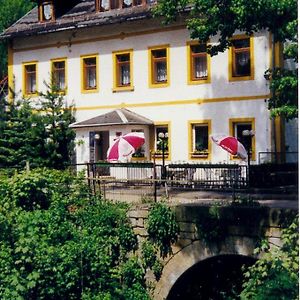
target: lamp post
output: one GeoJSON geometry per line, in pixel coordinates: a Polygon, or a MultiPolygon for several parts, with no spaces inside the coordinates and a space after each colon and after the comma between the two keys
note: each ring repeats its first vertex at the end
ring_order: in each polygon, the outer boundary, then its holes
{"type": "Polygon", "coordinates": [[[247,162],[247,167],[248,179],[248,183],[250,187],[250,155],[252,155],[251,147],[252,145],[252,138],[255,134],[256,133],[252,130],[243,130],[242,133],[243,136],[246,137],[250,137],[250,142],[247,148],[247,157],[248,155],[247,162]]]}
{"type": "Polygon", "coordinates": [[[159,132],[158,136],[162,141],[162,179],[165,179],[166,178],[165,174],[166,176],[165,167],[165,144],[168,138],[168,134],[167,132],[163,133],[165,132],[159,132]]]}

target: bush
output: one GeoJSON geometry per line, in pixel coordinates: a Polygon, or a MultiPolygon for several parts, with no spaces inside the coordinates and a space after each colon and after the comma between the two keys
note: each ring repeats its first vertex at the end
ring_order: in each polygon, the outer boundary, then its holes
{"type": "Polygon", "coordinates": [[[263,252],[262,256],[255,264],[245,271],[244,275],[245,279],[243,286],[243,290],[240,296],[242,300],[246,299],[265,300],[298,300],[299,282],[299,243],[298,245],[299,238],[298,217],[296,217],[287,228],[282,230],[282,238],[283,244],[281,248],[270,248],[268,243],[265,243],[261,248],[257,249],[257,252],[263,252]]]}
{"type": "Polygon", "coordinates": [[[126,217],[127,207],[119,204],[112,204],[90,194],[88,189],[82,178],[76,178],[66,172],[43,169],[17,175],[0,183],[0,299],[108,299],[148,299],[144,281],[144,272],[138,261],[131,257],[136,246],[136,238],[126,217]]]}

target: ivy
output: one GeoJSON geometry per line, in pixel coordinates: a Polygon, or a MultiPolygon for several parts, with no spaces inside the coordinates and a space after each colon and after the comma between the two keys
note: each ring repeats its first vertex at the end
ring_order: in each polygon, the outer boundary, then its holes
{"type": "Polygon", "coordinates": [[[176,221],[175,215],[173,211],[164,203],[155,203],[150,209],[148,218],[147,229],[149,236],[150,241],[157,245],[160,251],[160,254],[164,257],[171,252],[171,244],[177,240],[179,231],[179,227],[176,221]]]}

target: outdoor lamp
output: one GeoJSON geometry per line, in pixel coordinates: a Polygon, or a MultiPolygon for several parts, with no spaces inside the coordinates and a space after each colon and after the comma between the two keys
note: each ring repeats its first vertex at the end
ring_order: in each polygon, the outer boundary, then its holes
{"type": "Polygon", "coordinates": [[[165,169],[165,145],[164,141],[168,138],[168,134],[167,132],[163,133],[165,132],[159,132],[157,136],[163,140],[162,145],[162,179],[165,179],[166,176],[164,175],[166,174],[165,169]]]}
{"type": "Polygon", "coordinates": [[[168,137],[168,133],[166,132],[167,133],[162,132],[159,132],[158,137],[163,139],[167,139],[168,137]]]}
{"type": "Polygon", "coordinates": [[[95,134],[94,138],[97,140],[100,140],[100,134],[95,134]]]}
{"type": "Polygon", "coordinates": [[[253,137],[255,135],[255,131],[251,130],[243,130],[242,133],[243,136],[249,136],[253,137]]]}
{"type": "Polygon", "coordinates": [[[255,131],[251,130],[243,130],[242,133],[242,135],[246,137],[250,137],[250,143],[247,150],[248,160],[247,164],[248,166],[248,181],[250,185],[250,153],[252,141],[252,137],[255,135],[255,131]]]}

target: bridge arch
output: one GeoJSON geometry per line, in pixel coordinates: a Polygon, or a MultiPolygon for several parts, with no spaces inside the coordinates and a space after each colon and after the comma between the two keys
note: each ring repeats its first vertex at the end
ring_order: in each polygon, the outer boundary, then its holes
{"type": "Polygon", "coordinates": [[[228,237],[221,242],[215,243],[209,243],[209,244],[199,240],[193,242],[170,257],[163,269],[162,275],[156,286],[154,294],[156,300],[163,300],[167,298],[173,286],[182,275],[194,266],[205,260],[219,256],[230,255],[237,255],[251,258],[255,258],[253,254],[257,239],[253,239],[248,237],[228,237]]]}

